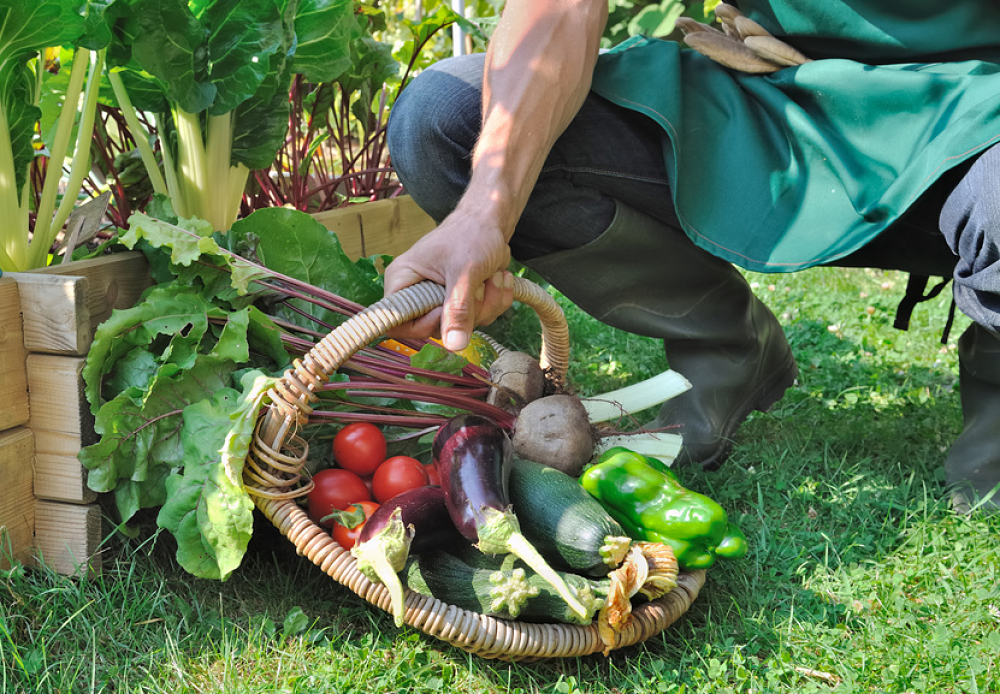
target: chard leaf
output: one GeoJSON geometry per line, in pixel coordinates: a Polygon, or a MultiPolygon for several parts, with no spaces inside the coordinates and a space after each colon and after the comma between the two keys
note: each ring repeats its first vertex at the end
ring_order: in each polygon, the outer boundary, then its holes
{"type": "MultiPolygon", "coordinates": [[[[209,317],[225,317],[225,313],[212,307],[192,290],[184,292],[182,287],[171,284],[156,286],[149,291],[146,300],[131,308],[116,311],[98,327],[83,370],[86,397],[95,416],[105,399],[115,398],[115,394],[102,391],[104,376],[119,368],[119,362],[134,350],[148,350],[159,336],[169,336],[163,356],[156,359],[158,363],[174,363],[186,367],[191,365],[194,354],[189,342],[201,340],[207,330],[209,317]]],[[[136,381],[148,380],[148,376],[125,373],[108,382],[120,385],[136,381]]],[[[133,354],[125,364],[139,364],[144,371],[150,371],[149,360],[133,354]]]]}
{"type": "MultiPolygon", "coordinates": [[[[418,352],[410,357],[411,367],[430,370],[446,374],[456,375],[461,374],[463,369],[469,363],[464,357],[435,344],[424,344],[418,352]]],[[[416,375],[413,379],[419,382],[446,386],[446,382],[416,375]]]]}
{"type": "Polygon", "coordinates": [[[167,499],[164,484],[165,477],[184,464],[184,443],[182,439],[182,413],[190,405],[207,399],[230,386],[235,364],[202,355],[191,369],[183,370],[172,364],[163,366],[151,381],[147,392],[134,387],[122,392],[98,410],[95,420],[95,430],[101,437],[97,444],[84,448],[79,455],[82,464],[89,471],[87,481],[89,488],[99,492],[114,492],[123,522],[129,520],[138,509],[162,505],[167,499]]]}
{"type": "Polygon", "coordinates": [[[298,39],[294,56],[294,67],[296,72],[302,74],[311,82],[320,83],[333,81],[351,66],[350,45],[361,33],[361,27],[354,15],[354,0],[301,0],[295,19],[295,32],[298,39]]]}
{"type": "MultiPolygon", "coordinates": [[[[372,278],[346,256],[337,237],[309,215],[299,211],[282,208],[267,208],[258,210],[234,224],[229,236],[232,244],[239,244],[241,238],[252,234],[257,238],[256,253],[262,264],[278,273],[291,276],[360,304],[368,306],[381,298],[382,290],[372,278]]],[[[315,306],[302,304],[302,308],[314,314],[319,312],[318,318],[332,326],[344,321],[344,316],[328,311],[319,311],[315,306]]],[[[289,312],[281,316],[302,325],[304,320],[295,313],[289,312]]]]}
{"type": "Polygon", "coordinates": [[[291,365],[291,358],[281,337],[281,331],[275,324],[272,319],[254,306],[249,306],[247,310],[249,323],[247,327],[247,337],[254,351],[270,359],[274,364],[277,371],[282,371],[291,365]]]}
{"type": "MultiPolygon", "coordinates": [[[[155,248],[169,248],[171,252],[171,263],[178,266],[189,267],[204,255],[220,260],[229,272],[229,282],[239,295],[246,294],[251,281],[269,275],[267,269],[248,262],[244,259],[221,248],[212,236],[211,225],[199,220],[183,220],[177,225],[151,218],[141,213],[135,213],[129,218],[130,229],[120,237],[120,242],[131,250],[143,239],[155,248]]],[[[202,274],[206,268],[197,268],[195,274],[202,274]]]]}
{"type": "Polygon", "coordinates": [[[237,435],[231,435],[234,414],[241,404],[239,392],[228,388],[215,393],[211,398],[194,403],[184,410],[181,436],[185,452],[183,472],[171,475],[166,481],[167,499],[161,508],[157,518],[158,525],[170,531],[178,539],[177,560],[191,574],[204,578],[226,579],[241,562],[252,532],[253,520],[253,504],[241,483],[242,459],[238,451],[249,439],[242,430],[237,435]]]}
{"type": "Polygon", "coordinates": [[[84,27],[84,35],[80,41],[80,46],[93,50],[97,50],[108,46],[112,40],[111,25],[124,3],[117,0],[86,0],[83,7],[84,27]]]}
{"type": "Polygon", "coordinates": [[[187,112],[197,113],[209,108],[216,96],[216,86],[206,81],[208,56],[203,46],[208,33],[189,8],[186,0],[135,0],[126,24],[127,41],[131,44],[131,55],[140,67],[158,80],[168,99],[187,112]]]}
{"type": "Polygon", "coordinates": [[[263,169],[272,164],[286,137],[290,107],[288,99],[288,89],[292,76],[292,65],[286,54],[278,52],[270,58],[270,69],[258,93],[237,106],[233,112],[233,136],[231,153],[232,163],[240,163],[250,169],[263,169]]]}
{"type": "Polygon", "coordinates": [[[197,16],[202,25],[210,30],[205,48],[208,53],[210,70],[208,78],[216,89],[216,97],[209,110],[212,115],[228,113],[255,94],[267,75],[271,56],[284,44],[284,30],[281,11],[275,0],[216,0],[204,4],[204,10],[197,16]]]}

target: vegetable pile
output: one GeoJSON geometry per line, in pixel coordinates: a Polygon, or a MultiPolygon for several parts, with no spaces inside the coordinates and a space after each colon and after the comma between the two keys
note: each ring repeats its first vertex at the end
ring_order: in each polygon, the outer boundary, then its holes
{"type": "MultiPolygon", "coordinates": [[[[719,526],[734,534],[721,508],[707,525],[672,526],[649,504],[626,514],[618,503],[631,487],[619,477],[600,479],[597,492],[586,484],[609,462],[630,455],[668,480],[673,473],[654,458],[613,447],[577,479],[614,431],[596,426],[592,403],[552,391],[551,383],[519,390],[487,363],[495,353],[486,342],[467,353],[479,364],[445,350],[433,341],[385,340],[360,349],[314,393],[318,397],[300,434],[309,452],[294,491],[312,519],[356,558],[359,571],[388,587],[394,619],[404,622],[406,588],[503,618],[597,623],[608,644],[628,622],[633,602],[657,598],[674,588],[678,569],[707,567],[706,554],[739,557],[739,547],[716,537],[719,526]],[[533,428],[544,440],[542,448],[518,445],[533,428]],[[569,407],[577,424],[560,424],[558,411],[569,407]]],[[[253,502],[243,482],[244,466],[259,416],[281,374],[339,324],[382,296],[373,259],[350,263],[332,234],[304,213],[265,208],[240,221],[224,237],[202,222],[135,215],[120,243],[146,252],[158,281],[134,308],[117,312],[99,328],[83,375],[101,439],[80,454],[93,489],[114,494],[126,530],[140,509],[158,507],[157,524],[177,537],[177,561],[194,575],[224,580],[240,565],[253,526],[253,502]]],[[[660,489],[662,510],[681,507],[681,491],[660,489]]],[[[688,508],[709,509],[707,500],[685,491],[688,508]]],[[[618,393],[599,399],[621,409],[618,393]]]]}

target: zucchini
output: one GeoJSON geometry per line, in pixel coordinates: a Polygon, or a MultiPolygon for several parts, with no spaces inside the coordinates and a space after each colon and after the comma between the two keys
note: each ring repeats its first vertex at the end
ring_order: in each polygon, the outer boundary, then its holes
{"type": "Polygon", "coordinates": [[[512,461],[509,482],[509,492],[511,504],[521,523],[522,533],[554,567],[594,577],[604,577],[622,563],[632,542],[620,524],[572,477],[561,471],[536,462],[515,457],[512,461]]]}
{"type": "Polygon", "coordinates": [[[488,556],[469,546],[456,550],[461,556],[442,551],[427,552],[410,557],[402,573],[403,582],[413,591],[474,612],[504,619],[589,624],[604,605],[610,589],[610,580],[596,581],[575,574],[561,573],[561,578],[575,591],[586,610],[586,615],[580,615],[569,607],[563,598],[550,584],[513,556],[488,556]]]}

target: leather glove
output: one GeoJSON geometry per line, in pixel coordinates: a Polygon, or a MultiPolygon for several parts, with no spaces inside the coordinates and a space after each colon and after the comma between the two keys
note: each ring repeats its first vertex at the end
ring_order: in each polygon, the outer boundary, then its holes
{"type": "Polygon", "coordinates": [[[684,34],[683,40],[689,47],[726,67],[749,73],[762,74],[771,73],[786,67],[800,65],[811,60],[793,47],[770,34],[758,23],[746,17],[735,7],[721,2],[715,9],[716,19],[722,24],[722,30],[685,17],[676,19],[676,25],[684,34]]]}

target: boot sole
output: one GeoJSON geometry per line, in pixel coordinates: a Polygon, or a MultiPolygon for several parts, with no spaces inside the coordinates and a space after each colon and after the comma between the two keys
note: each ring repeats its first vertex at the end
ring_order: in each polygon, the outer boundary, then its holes
{"type": "Polygon", "coordinates": [[[785,363],[779,371],[771,376],[756,393],[746,400],[728,421],[721,433],[719,446],[711,456],[697,460],[691,460],[683,449],[677,461],[679,465],[694,463],[710,470],[718,468],[728,457],[732,451],[734,442],[732,438],[738,428],[753,411],[766,412],[783,397],[788,388],[793,385],[799,373],[797,364],[790,350],[789,350],[785,363]]]}

